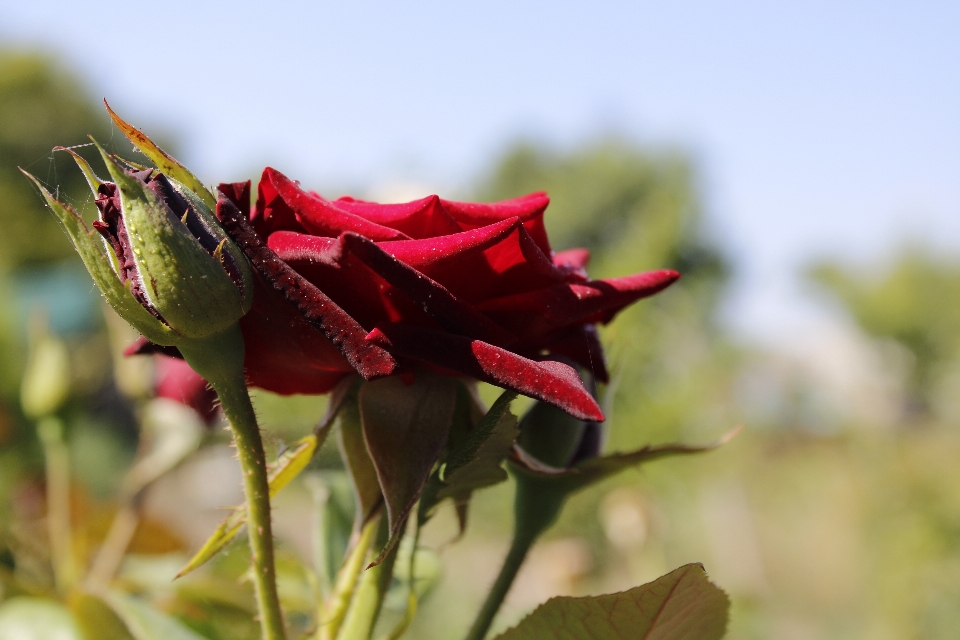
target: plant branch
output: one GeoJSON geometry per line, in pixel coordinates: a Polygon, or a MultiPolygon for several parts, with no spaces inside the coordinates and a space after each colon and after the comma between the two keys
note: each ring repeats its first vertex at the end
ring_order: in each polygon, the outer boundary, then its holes
{"type": "Polygon", "coordinates": [[[337,637],[351,602],[360,574],[364,567],[368,551],[372,543],[382,516],[378,514],[369,520],[364,526],[354,545],[337,574],[333,591],[330,596],[321,608],[321,612],[317,636],[318,640],[332,640],[337,637]]]}
{"type": "Polygon", "coordinates": [[[510,548],[495,582],[488,593],[483,605],[467,635],[465,640],[482,640],[487,634],[495,616],[499,610],[517,575],[519,570],[535,540],[537,536],[514,535],[510,548]]]}
{"type": "Polygon", "coordinates": [[[188,363],[209,382],[216,392],[232,430],[241,466],[248,513],[248,531],[251,550],[257,601],[263,637],[267,640],[284,640],[286,636],[277,590],[266,458],[255,413],[246,388],[243,367],[244,344],[240,328],[236,326],[220,334],[178,346],[188,363]]]}

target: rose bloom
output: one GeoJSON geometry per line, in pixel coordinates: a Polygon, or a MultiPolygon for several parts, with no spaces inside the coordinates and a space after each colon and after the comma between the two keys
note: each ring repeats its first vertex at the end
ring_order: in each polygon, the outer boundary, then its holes
{"type": "Polygon", "coordinates": [[[417,365],[450,375],[477,379],[554,404],[582,420],[602,420],[604,416],[569,361],[589,371],[601,382],[608,378],[595,325],[609,322],[623,307],[663,289],[680,277],[675,271],[663,270],[604,280],[590,280],[585,270],[590,253],[583,249],[553,252],[542,220],[550,199],[543,192],[491,204],[453,202],[432,196],[404,204],[379,204],[346,197],[331,201],[303,188],[276,170],[265,169],[251,211],[250,182],[220,185],[217,215],[229,235],[249,257],[256,273],[253,309],[240,321],[246,344],[246,370],[249,384],[282,394],[315,394],[327,392],[346,376],[359,372],[365,379],[412,373],[417,365]]]}

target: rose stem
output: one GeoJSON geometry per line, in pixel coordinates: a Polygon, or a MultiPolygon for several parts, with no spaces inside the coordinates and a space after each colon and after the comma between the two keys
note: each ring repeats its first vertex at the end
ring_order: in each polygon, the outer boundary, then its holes
{"type": "Polygon", "coordinates": [[[556,521],[568,494],[568,490],[547,480],[528,475],[518,471],[514,476],[517,484],[514,501],[514,531],[511,545],[500,572],[465,640],[482,640],[486,635],[528,552],[538,537],[556,521]]]}
{"type": "Polygon", "coordinates": [[[337,573],[333,591],[321,608],[318,623],[317,640],[332,640],[338,637],[340,629],[349,607],[369,549],[374,540],[374,536],[379,526],[380,515],[375,515],[362,528],[360,534],[337,573]]]}
{"type": "MultiPolygon", "coordinates": [[[[394,547],[381,563],[373,567],[369,567],[361,574],[337,637],[346,640],[365,640],[371,637],[382,606],[383,600],[392,577],[398,546],[394,547]]],[[[368,560],[376,557],[382,547],[386,545],[390,537],[390,532],[387,518],[382,518],[368,560]]]]}
{"type": "Polygon", "coordinates": [[[489,592],[483,605],[467,635],[465,640],[483,640],[487,633],[523,562],[536,537],[514,535],[510,548],[494,584],[489,592]]]}
{"type": "Polygon", "coordinates": [[[232,430],[242,471],[244,489],[248,511],[248,529],[254,572],[254,581],[262,633],[265,640],[285,640],[284,624],[277,589],[266,460],[257,420],[246,386],[243,368],[244,345],[240,327],[236,326],[220,334],[178,346],[188,363],[209,382],[216,392],[232,430]]]}

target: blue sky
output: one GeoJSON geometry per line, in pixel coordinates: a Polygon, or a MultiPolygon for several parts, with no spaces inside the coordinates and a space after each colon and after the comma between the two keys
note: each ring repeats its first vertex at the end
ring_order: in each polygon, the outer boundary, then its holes
{"type": "Polygon", "coordinates": [[[12,45],[42,44],[58,50],[128,119],[170,129],[183,141],[183,158],[209,181],[245,177],[256,167],[271,163],[307,183],[372,185],[399,177],[452,191],[477,175],[510,140],[528,136],[567,146],[611,131],[642,142],[681,146],[697,157],[712,228],[733,255],[739,274],[730,316],[744,333],[782,338],[821,312],[805,298],[795,274],[804,264],[824,254],[862,261],[916,237],[946,248],[960,247],[960,2],[817,2],[479,2],[331,3],[185,2],[17,2],[3,1],[0,41],[12,45]]]}

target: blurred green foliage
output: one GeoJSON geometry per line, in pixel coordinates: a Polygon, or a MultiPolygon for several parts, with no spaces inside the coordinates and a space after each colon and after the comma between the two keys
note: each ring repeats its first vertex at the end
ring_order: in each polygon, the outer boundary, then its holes
{"type": "Polygon", "coordinates": [[[824,263],[812,269],[809,276],[824,286],[840,300],[861,328],[876,338],[894,340],[908,350],[913,360],[910,364],[909,387],[910,399],[915,410],[926,411],[934,404],[939,382],[946,376],[954,374],[960,354],[960,261],[936,256],[932,251],[912,246],[893,259],[887,268],[868,271],[834,263],[824,263]]]}
{"type": "Polygon", "coordinates": [[[12,268],[65,259],[76,260],[76,255],[69,241],[59,229],[57,221],[47,213],[33,186],[27,182],[17,168],[22,166],[49,184],[59,186],[61,194],[71,202],[80,203],[92,201],[81,173],[74,169],[68,154],[53,154],[52,149],[55,145],[71,146],[89,143],[88,134],[107,142],[111,137],[108,119],[80,80],[51,56],[41,53],[0,50],[0,222],[6,232],[0,236],[0,268],[12,268]]]}

